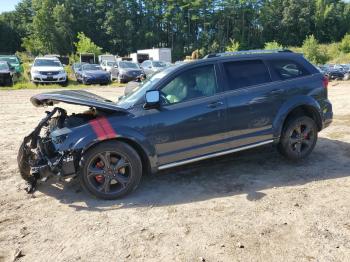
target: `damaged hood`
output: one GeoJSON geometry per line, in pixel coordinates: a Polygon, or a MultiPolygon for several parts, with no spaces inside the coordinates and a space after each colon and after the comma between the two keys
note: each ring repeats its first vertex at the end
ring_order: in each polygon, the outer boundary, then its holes
{"type": "Polygon", "coordinates": [[[116,103],[102,97],[86,91],[80,90],[66,90],[62,91],[59,91],[47,93],[44,93],[33,96],[30,100],[34,106],[38,107],[45,106],[51,106],[60,102],[77,105],[85,106],[89,107],[93,107],[97,109],[111,111],[117,111],[126,113],[128,111],[120,107],[118,107],[116,103]]]}

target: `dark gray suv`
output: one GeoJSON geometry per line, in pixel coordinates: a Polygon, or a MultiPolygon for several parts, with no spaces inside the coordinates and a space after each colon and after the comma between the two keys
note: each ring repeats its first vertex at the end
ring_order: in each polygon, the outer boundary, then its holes
{"type": "Polygon", "coordinates": [[[332,120],[332,106],[327,97],[328,80],[312,65],[304,59],[301,54],[283,51],[249,51],[233,53],[214,54],[209,58],[186,64],[170,67],[154,75],[128,95],[114,102],[84,91],[59,91],[34,96],[30,99],[35,106],[51,106],[62,102],[90,107],[89,111],[79,114],[68,115],[64,109],[57,107],[45,117],[30,135],[25,138],[18,155],[19,167],[23,178],[30,182],[31,190],[35,189],[36,180],[42,177],[54,175],[66,177],[78,174],[83,187],[95,196],[106,199],[113,199],[123,196],[137,187],[143,174],[178,166],[272,143],[276,144],[282,154],[293,161],[307,157],[314,149],[319,131],[328,126],[332,120]],[[48,127],[42,132],[44,126],[48,127]]]}

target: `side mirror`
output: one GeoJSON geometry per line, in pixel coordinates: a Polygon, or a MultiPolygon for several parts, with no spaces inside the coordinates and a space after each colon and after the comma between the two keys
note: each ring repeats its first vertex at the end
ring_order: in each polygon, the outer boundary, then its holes
{"type": "Polygon", "coordinates": [[[160,92],[157,90],[149,90],[151,91],[147,91],[145,97],[145,103],[144,108],[147,109],[155,108],[159,107],[160,103],[160,92]]]}

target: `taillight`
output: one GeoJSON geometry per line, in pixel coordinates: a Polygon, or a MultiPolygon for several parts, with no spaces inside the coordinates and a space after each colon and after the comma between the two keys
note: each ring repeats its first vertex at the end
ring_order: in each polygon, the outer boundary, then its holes
{"type": "Polygon", "coordinates": [[[324,76],[323,79],[323,85],[326,90],[328,88],[329,80],[327,76],[324,76]]]}

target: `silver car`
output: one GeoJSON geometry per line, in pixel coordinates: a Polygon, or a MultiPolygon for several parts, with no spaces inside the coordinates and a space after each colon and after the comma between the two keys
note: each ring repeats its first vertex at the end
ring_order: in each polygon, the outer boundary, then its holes
{"type": "Polygon", "coordinates": [[[144,78],[145,74],[138,64],[128,61],[120,61],[116,62],[115,66],[111,68],[111,78],[112,80],[117,79],[119,83],[127,83],[131,81],[133,81],[139,78],[144,78]]]}
{"type": "Polygon", "coordinates": [[[165,62],[159,61],[145,60],[141,65],[141,67],[144,71],[147,76],[163,70],[168,66],[165,62]]]}

